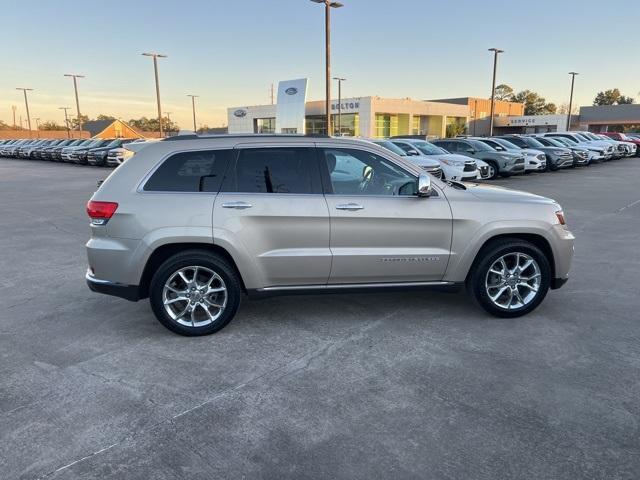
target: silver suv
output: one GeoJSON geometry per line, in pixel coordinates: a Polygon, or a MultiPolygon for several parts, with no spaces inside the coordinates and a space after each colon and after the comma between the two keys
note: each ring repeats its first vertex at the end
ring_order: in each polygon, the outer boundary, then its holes
{"type": "Polygon", "coordinates": [[[202,137],[191,135],[161,141],[126,145],[137,153],[106,178],[87,204],[92,234],[87,246],[89,268],[86,277],[90,289],[136,301],[148,297],[157,319],[170,330],[183,335],[206,335],[221,329],[234,317],[243,295],[428,287],[465,287],[484,309],[495,316],[516,317],[534,310],[550,289],[558,288],[567,281],[575,239],[565,225],[563,210],[555,201],[535,195],[496,187],[440,181],[405,159],[369,142],[340,138],[275,135],[216,136],[202,137]]]}

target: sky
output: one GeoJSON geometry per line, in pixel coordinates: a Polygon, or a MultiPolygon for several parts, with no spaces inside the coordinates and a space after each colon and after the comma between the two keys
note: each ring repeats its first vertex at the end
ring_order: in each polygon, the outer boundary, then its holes
{"type": "MultiPolygon", "coordinates": [[[[34,88],[28,99],[32,117],[64,123],[60,106],[75,107],[72,80],[63,76],[66,72],[86,75],[78,81],[82,113],[92,118],[102,113],[125,119],[156,116],[155,92],[152,60],[140,54],[149,51],[169,55],[159,61],[161,104],[184,129],[192,126],[190,94],[197,94],[197,122],[212,127],[226,125],[226,108],[270,103],[270,84],[287,79],[309,77],[309,100],[324,99],[324,7],[306,0],[188,0],[181,2],[158,0],[133,0],[126,2],[51,0],[1,0],[3,48],[0,52],[0,120],[12,124],[12,104],[18,107],[17,115],[25,116],[23,96],[15,87],[34,88]]],[[[346,77],[342,97],[378,95],[382,97],[424,99],[491,95],[492,46],[506,50],[499,58],[497,83],[507,83],[517,90],[531,89],[557,105],[568,101],[570,82],[569,71],[577,71],[574,104],[590,105],[599,90],[617,88],[640,101],[640,0],[534,0],[341,0],[345,7],[332,10],[332,76],[346,77]]]]}

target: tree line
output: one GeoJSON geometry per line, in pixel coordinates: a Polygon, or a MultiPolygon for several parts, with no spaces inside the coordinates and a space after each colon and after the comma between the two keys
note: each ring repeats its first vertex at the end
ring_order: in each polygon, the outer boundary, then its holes
{"type": "MultiPolygon", "coordinates": [[[[550,102],[536,92],[529,90],[523,90],[516,93],[512,87],[506,84],[502,84],[495,87],[495,99],[520,103],[524,103],[524,115],[531,115],[558,114],[567,114],[569,108],[567,102],[558,106],[554,103],[550,102]]],[[[622,94],[618,88],[598,92],[593,102],[593,106],[608,105],[615,105],[630,104],[634,103],[634,98],[622,94]]],[[[578,106],[572,106],[572,114],[578,113],[578,106]]]]}
{"type": "MultiPolygon", "coordinates": [[[[143,117],[136,119],[131,119],[125,123],[141,131],[148,132],[152,132],[159,131],[159,123],[157,118],[149,118],[143,117]]],[[[67,126],[58,123],[54,121],[46,121],[39,124],[39,130],[58,131],[67,130],[67,126]]],[[[179,131],[179,126],[165,115],[162,119],[163,130],[167,132],[175,132],[179,131]]],[[[90,121],[99,120],[115,121],[117,117],[101,114],[93,119],[86,115],[81,115],[82,124],[84,124],[90,121]]],[[[69,128],[73,130],[78,128],[78,119],[76,115],[69,119],[69,128]]],[[[0,120],[0,130],[6,130],[14,128],[0,120]]]]}

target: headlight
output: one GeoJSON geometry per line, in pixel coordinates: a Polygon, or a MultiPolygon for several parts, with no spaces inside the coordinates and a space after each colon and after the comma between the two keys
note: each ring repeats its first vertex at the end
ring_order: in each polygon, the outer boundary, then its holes
{"type": "Polygon", "coordinates": [[[565,152],[561,150],[556,150],[552,152],[556,155],[561,155],[565,152]]]}
{"type": "Polygon", "coordinates": [[[465,163],[464,162],[464,161],[455,160],[443,159],[442,162],[448,165],[458,167],[463,167],[465,163]]]}

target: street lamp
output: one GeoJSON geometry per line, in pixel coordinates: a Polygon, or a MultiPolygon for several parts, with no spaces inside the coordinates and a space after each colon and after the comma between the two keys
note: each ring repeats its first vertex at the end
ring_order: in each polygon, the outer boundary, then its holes
{"type": "Polygon", "coordinates": [[[69,123],[67,111],[68,109],[69,111],[70,107],[58,107],[58,109],[63,110],[64,110],[65,118],[65,125],[67,132],[68,139],[69,138],[71,138],[70,133],[69,123]]]}
{"type": "Polygon", "coordinates": [[[16,114],[17,106],[13,105],[10,107],[12,108],[13,120],[13,129],[16,130],[17,130],[16,119],[16,114]]]}
{"type": "Polygon", "coordinates": [[[505,52],[497,48],[491,48],[487,50],[494,52],[493,78],[492,82],[491,99],[490,127],[489,131],[489,135],[492,136],[493,134],[494,119],[495,105],[495,96],[496,78],[497,62],[498,54],[505,52]]]}
{"type": "Polygon", "coordinates": [[[312,2],[326,5],[325,6],[325,55],[326,59],[325,74],[326,96],[326,109],[325,107],[326,116],[327,134],[331,135],[332,130],[331,125],[330,104],[331,100],[331,81],[330,68],[331,64],[330,59],[331,55],[330,46],[330,14],[331,8],[339,8],[343,6],[343,4],[336,1],[326,0],[311,0],[312,2]]]}
{"type": "Polygon", "coordinates": [[[161,106],[159,84],[157,58],[167,58],[167,55],[160,54],[154,53],[142,53],[143,56],[148,56],[153,58],[156,91],[158,116],[160,137],[163,137],[162,117],[161,110],[161,106]]]}
{"type": "Polygon", "coordinates": [[[338,77],[334,77],[332,78],[338,82],[338,133],[341,137],[342,134],[341,121],[341,109],[342,111],[341,104],[341,83],[347,79],[345,78],[338,77]]]}
{"type": "Polygon", "coordinates": [[[85,78],[84,75],[72,74],[64,74],[65,77],[69,77],[73,78],[75,96],[78,120],[79,138],[82,138],[82,119],[81,117],[79,101],[77,85],[77,78],[85,78]]]}
{"type": "Polygon", "coordinates": [[[196,119],[195,102],[195,98],[196,98],[200,97],[197,95],[187,94],[188,97],[191,97],[192,108],[193,120],[194,133],[198,132],[197,131],[196,126],[196,119]]]}
{"type": "Polygon", "coordinates": [[[38,139],[39,137],[39,124],[40,118],[38,117],[34,119],[36,123],[36,133],[38,139]]]}
{"type": "Polygon", "coordinates": [[[566,128],[568,132],[570,128],[572,103],[574,87],[575,76],[579,74],[576,72],[569,72],[569,73],[572,77],[571,84],[570,97],[568,113],[566,128]]]}
{"type": "MultiPolygon", "coordinates": [[[[31,88],[27,88],[17,87],[16,90],[20,90],[23,91],[27,116],[27,118],[28,128],[31,133],[31,123],[29,110],[27,94],[27,91],[33,91],[33,89],[31,88]]],[[[21,122],[21,127],[22,125],[22,120],[21,122]]]]}

